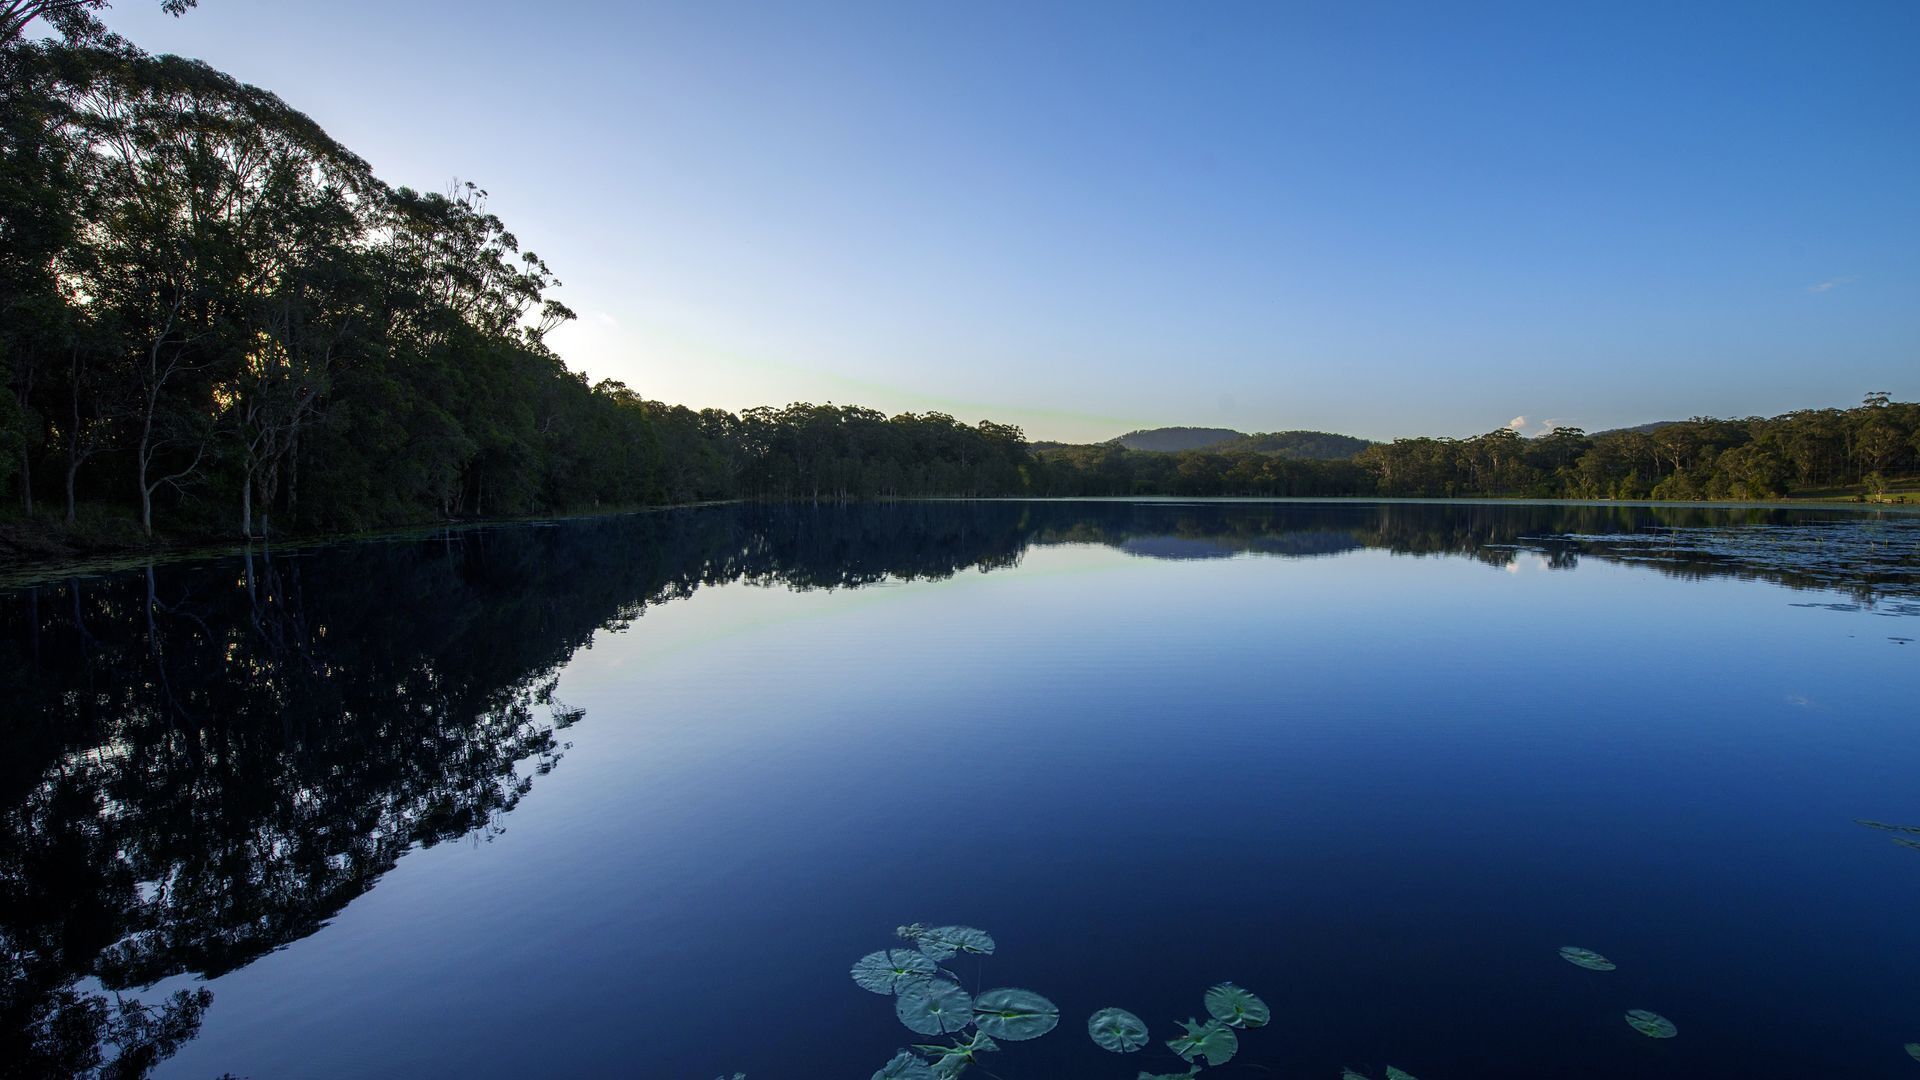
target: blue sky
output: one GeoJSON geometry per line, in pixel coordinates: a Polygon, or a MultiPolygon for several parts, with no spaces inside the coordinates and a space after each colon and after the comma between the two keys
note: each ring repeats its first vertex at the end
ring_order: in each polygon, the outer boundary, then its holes
{"type": "Polygon", "coordinates": [[[1524,418],[1597,428],[1698,414],[1741,415],[1856,402],[1868,389],[1920,396],[1920,3],[1557,4],[1287,3],[508,3],[491,0],[209,0],[178,21],[147,0],[120,0],[108,22],[146,48],[202,57],[306,110],[393,183],[440,190],[456,177],[480,182],[522,242],[556,267],[579,320],[552,339],[571,365],[669,401],[729,407],[823,400],[1018,422],[1035,438],[1092,439],[1161,424],[1330,429],[1372,437],[1475,434],[1524,418]]]}

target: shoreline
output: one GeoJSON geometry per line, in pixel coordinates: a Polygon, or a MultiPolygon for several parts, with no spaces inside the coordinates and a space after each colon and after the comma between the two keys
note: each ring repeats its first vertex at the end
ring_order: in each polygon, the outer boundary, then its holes
{"type": "MultiPolygon", "coordinates": [[[[573,513],[508,516],[419,523],[350,532],[264,537],[249,541],[161,540],[149,545],[104,545],[45,555],[25,554],[0,546],[0,589],[22,588],[57,579],[97,575],[193,559],[242,554],[253,548],[296,550],[327,545],[471,531],[485,528],[607,518],[754,502],[1073,502],[1242,505],[1283,504],[1558,506],[1727,510],[1818,510],[1920,517],[1920,504],[1784,498],[1766,501],[1618,500],[1505,497],[1291,496],[1212,496],[1136,495],[1130,496],[925,496],[846,500],[722,499],[573,513]]],[[[5,545],[5,528],[18,522],[0,522],[0,545],[5,545]]]]}

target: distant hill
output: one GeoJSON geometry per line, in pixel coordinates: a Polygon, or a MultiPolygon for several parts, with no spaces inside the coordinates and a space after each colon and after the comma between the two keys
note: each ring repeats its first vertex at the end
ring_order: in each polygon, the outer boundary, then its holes
{"type": "Polygon", "coordinates": [[[1223,443],[1248,438],[1245,433],[1230,429],[1187,427],[1164,427],[1133,431],[1122,435],[1111,441],[1127,449],[1164,452],[1174,452],[1215,447],[1223,443]]]}
{"type": "Polygon", "coordinates": [[[1372,444],[1368,440],[1334,433],[1294,430],[1250,435],[1230,429],[1190,427],[1166,427],[1129,432],[1109,442],[1127,449],[1170,453],[1202,449],[1220,452],[1270,454],[1288,458],[1318,460],[1343,460],[1351,458],[1372,444]]]}
{"type": "Polygon", "coordinates": [[[1223,451],[1263,453],[1298,459],[1327,460],[1342,460],[1352,458],[1372,444],[1369,440],[1335,433],[1296,430],[1251,435],[1216,448],[1223,451]]]}
{"type": "Polygon", "coordinates": [[[1631,433],[1649,433],[1682,421],[1657,421],[1638,425],[1605,430],[1600,432],[1591,433],[1592,437],[1631,433]]]}

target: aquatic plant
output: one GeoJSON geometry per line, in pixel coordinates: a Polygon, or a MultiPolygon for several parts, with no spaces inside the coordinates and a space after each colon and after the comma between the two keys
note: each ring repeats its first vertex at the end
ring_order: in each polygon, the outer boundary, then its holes
{"type": "Polygon", "coordinates": [[[986,932],[972,927],[954,926],[927,927],[917,922],[896,928],[896,935],[914,941],[921,952],[935,961],[948,959],[961,952],[977,955],[992,955],[996,946],[994,939],[986,932]]]}
{"type": "Polygon", "coordinates": [[[1370,1080],[1365,1075],[1357,1072],[1349,1068],[1342,1068],[1341,1080],[1370,1080]]]}
{"type": "Polygon", "coordinates": [[[1001,1047],[990,1037],[978,1030],[968,1036],[958,1037],[954,1045],[934,1044],[916,1044],[913,1049],[927,1056],[936,1075],[943,1077],[957,1077],[967,1066],[975,1063],[975,1054],[998,1051],[1001,1047]]]}
{"type": "Polygon", "coordinates": [[[872,1075],[871,1080],[940,1080],[932,1067],[907,1050],[902,1050],[879,1070],[872,1075]]]}
{"type": "Polygon", "coordinates": [[[1208,1012],[1215,1018],[1237,1028],[1257,1028],[1266,1025],[1271,1020],[1271,1012],[1265,1002],[1256,995],[1229,982],[1222,982],[1207,991],[1204,1001],[1208,1012]]]}
{"type": "Polygon", "coordinates": [[[1566,946],[1559,949],[1559,955],[1568,962],[1585,969],[1597,971],[1611,971],[1616,969],[1616,965],[1604,956],[1588,949],[1570,946],[1566,946]]]}
{"type": "Polygon", "coordinates": [[[1209,1065],[1218,1066],[1230,1060],[1238,1050],[1238,1038],[1234,1030],[1217,1020],[1210,1020],[1203,1024],[1191,1018],[1182,1025],[1186,1028],[1184,1033],[1168,1041],[1166,1045],[1183,1059],[1191,1062],[1203,1056],[1209,1065]]]}
{"type": "Polygon", "coordinates": [[[1634,1009],[1626,1013],[1626,1021],[1637,1031],[1652,1038],[1670,1038],[1677,1035],[1677,1028],[1671,1021],[1660,1015],[1644,1009],[1634,1009]]]}
{"type": "Polygon", "coordinates": [[[1920,1043],[1907,1043],[1904,1047],[1908,1054],[1917,1060],[1920,1060],[1920,1043]]]}
{"type": "Polygon", "coordinates": [[[931,959],[916,951],[904,949],[893,949],[874,952],[862,957],[852,966],[851,975],[856,984],[872,992],[882,994],[897,994],[909,983],[933,978],[939,971],[931,959]]]}
{"type": "Polygon", "coordinates": [[[958,985],[943,979],[923,979],[902,986],[896,999],[896,1014],[906,1027],[919,1034],[936,1035],[958,1032],[974,1022],[973,999],[958,985]]]}
{"type": "Polygon", "coordinates": [[[1016,988],[996,988],[981,993],[973,1000],[974,1022],[982,1032],[1011,1041],[1022,1041],[1038,1037],[1054,1029],[1058,1022],[1058,1009],[1051,1001],[1033,991],[1016,988]]]}
{"type": "Polygon", "coordinates": [[[1389,1065],[1386,1070],[1386,1074],[1387,1080],[1418,1080],[1405,1071],[1389,1065]]]}
{"type": "Polygon", "coordinates": [[[1199,1065],[1194,1065],[1184,1072],[1175,1074],[1151,1074],[1144,1071],[1138,1073],[1136,1080],[1188,1080],[1199,1075],[1200,1069],[1199,1065]]]}
{"type": "Polygon", "coordinates": [[[1103,1049],[1117,1053],[1130,1053],[1142,1049],[1149,1040],[1149,1032],[1144,1022],[1134,1014],[1124,1009],[1109,1007],[1093,1013],[1088,1022],[1089,1035],[1095,1043],[1103,1049]]]}

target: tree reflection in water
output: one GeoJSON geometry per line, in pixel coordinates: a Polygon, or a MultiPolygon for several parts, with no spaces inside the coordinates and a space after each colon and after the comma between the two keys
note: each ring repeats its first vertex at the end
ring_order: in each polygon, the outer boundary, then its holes
{"type": "MultiPolygon", "coordinates": [[[[1789,511],[1656,510],[1620,507],[995,502],[721,507],[534,526],[503,526],[280,553],[264,551],[0,592],[0,692],[7,704],[0,769],[0,964],[0,1070],[10,1075],[142,1076],[195,1033],[213,997],[205,988],[142,1002],[139,989],[184,972],[214,978],[319,929],[415,846],[500,831],[505,816],[564,755],[564,730],[582,717],[554,697],[559,670],[598,630],[622,631],[654,605],[735,580],[796,589],[838,588],[1015,566],[1028,545],[1095,542],[1147,557],[1324,556],[1367,547],[1506,563],[1520,547],[1567,567],[1583,556],[1644,561],[1646,544],[1607,539],[1662,528],[1805,521],[1789,511]]],[[[1915,594],[1911,556],[1920,523],[1878,524],[1907,554],[1877,561],[1872,579],[1835,580],[1831,558],[1811,577],[1774,553],[1743,560],[1739,546],[1697,544],[1665,553],[1654,569],[1689,576],[1732,574],[1848,591],[1864,601],[1915,594]]]]}

